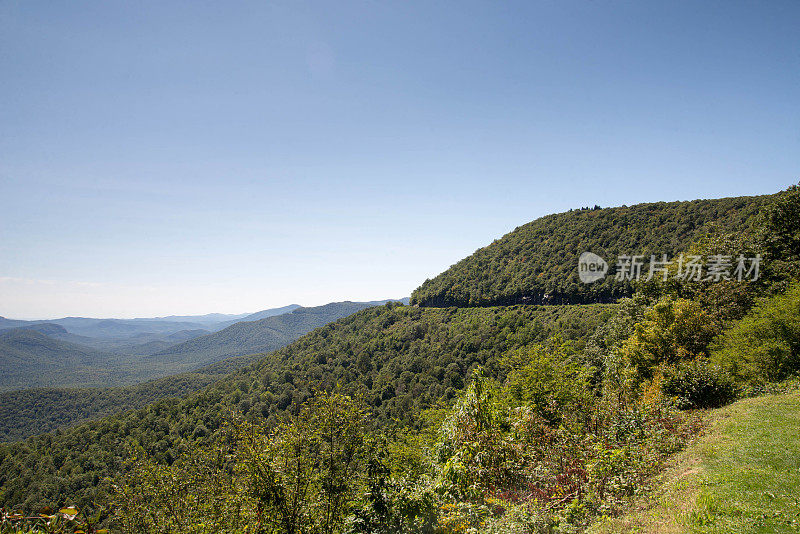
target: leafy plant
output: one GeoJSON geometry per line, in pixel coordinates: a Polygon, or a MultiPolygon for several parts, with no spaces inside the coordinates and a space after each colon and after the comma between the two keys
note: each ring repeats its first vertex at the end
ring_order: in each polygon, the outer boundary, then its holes
{"type": "Polygon", "coordinates": [[[718,407],[733,401],[737,395],[737,388],[732,377],[721,367],[711,364],[703,357],[664,368],[661,387],[664,394],[676,398],[680,408],[709,408],[718,407]]]}
{"type": "Polygon", "coordinates": [[[712,361],[722,366],[735,377],[744,382],[753,384],[780,381],[800,372],[800,283],[796,282],[783,293],[768,299],[756,306],[750,313],[731,329],[723,334],[715,343],[712,352],[712,361]]]}

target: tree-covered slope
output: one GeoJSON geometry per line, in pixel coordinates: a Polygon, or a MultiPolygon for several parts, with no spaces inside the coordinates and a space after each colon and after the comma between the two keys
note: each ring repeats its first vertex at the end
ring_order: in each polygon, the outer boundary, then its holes
{"type": "Polygon", "coordinates": [[[59,323],[35,323],[19,328],[0,331],[0,391],[29,388],[121,387],[171,375],[193,372],[200,368],[237,356],[265,353],[283,346],[316,328],[370,306],[375,303],[353,302],[339,302],[311,308],[299,308],[289,313],[250,322],[240,322],[218,332],[197,337],[198,330],[181,331],[169,334],[135,334],[126,340],[112,339],[94,339],[67,332],[59,323]],[[52,332],[52,337],[41,333],[42,329],[52,332]],[[174,340],[165,348],[162,341],[174,340]]]}
{"type": "Polygon", "coordinates": [[[238,322],[249,322],[284,314],[289,313],[297,309],[303,307],[297,304],[291,304],[283,307],[263,310],[234,319],[221,322],[215,324],[213,330],[216,331],[221,330],[238,322]]]}
{"type": "MultiPolygon", "coordinates": [[[[87,385],[106,385],[115,377],[122,383],[130,383],[131,375],[145,377],[157,369],[172,370],[178,374],[127,386],[85,388],[86,382],[76,378],[76,387],[41,387],[31,390],[6,391],[0,395],[0,442],[16,440],[88,420],[143,406],[158,399],[186,394],[199,390],[227,374],[236,371],[258,359],[265,353],[285,345],[317,327],[373,305],[369,303],[341,302],[310,308],[297,308],[293,312],[256,321],[237,323],[219,332],[169,347],[170,351],[152,357],[104,356],[115,359],[111,364],[102,359],[95,361],[83,360],[79,366],[77,360],[67,373],[93,376],[101,374],[100,364],[109,371],[87,385]],[[204,368],[195,368],[210,361],[204,368]]],[[[41,379],[34,371],[25,387],[58,386],[64,377],[57,374],[41,379]]],[[[59,325],[45,323],[23,327],[27,330],[53,330],[56,335],[63,330],[65,336],[80,337],[66,333],[59,325]]],[[[60,342],[52,339],[56,355],[60,342]]],[[[84,352],[95,354],[88,347],[81,347],[84,352]]],[[[192,332],[170,334],[174,338],[192,332]]],[[[53,369],[41,367],[48,374],[53,369]]],[[[137,335],[134,339],[142,339],[144,335],[137,335]]],[[[103,340],[95,340],[99,343],[108,343],[103,340]]]]}
{"type": "Polygon", "coordinates": [[[604,258],[612,269],[618,255],[627,254],[655,255],[666,254],[673,258],[714,227],[720,232],[740,232],[751,226],[757,213],[773,196],[756,196],[680,202],[662,202],[612,208],[583,209],[545,216],[520,227],[457,263],[435,278],[425,281],[412,295],[411,303],[423,306],[480,306],[517,304],[602,302],[632,294],[630,282],[616,282],[611,269],[605,279],[589,285],[581,283],[578,277],[578,257],[587,250],[604,258]]]}
{"type": "Polygon", "coordinates": [[[198,337],[170,347],[149,357],[150,362],[167,362],[175,366],[194,366],[210,364],[234,356],[268,352],[284,346],[314,329],[374,305],[370,303],[352,302],[338,302],[316,307],[301,307],[284,314],[267,317],[259,320],[238,322],[218,332],[198,337]]]}
{"type": "Polygon", "coordinates": [[[608,305],[572,306],[527,306],[461,309],[429,309],[394,305],[369,308],[316,330],[201,391],[180,399],[161,400],[144,408],[0,447],[0,506],[24,504],[27,510],[73,498],[81,505],[97,497],[102,477],[121,471],[125,459],[138,445],[161,460],[170,461],[217,430],[232,410],[274,423],[282,413],[296,409],[316,389],[337,385],[362,396],[372,408],[377,425],[396,417],[410,422],[421,409],[458,393],[470,371],[480,364],[494,369],[500,356],[506,351],[542,340],[558,332],[566,339],[583,339],[612,312],[608,305]]]}
{"type": "Polygon", "coordinates": [[[250,363],[250,359],[240,357],[228,362],[221,362],[193,372],[169,376],[130,386],[106,388],[35,388],[2,392],[0,396],[0,442],[16,441],[91,420],[141,407],[164,398],[177,397],[198,391],[233,371],[250,363]]]}
{"type": "Polygon", "coordinates": [[[116,377],[116,372],[109,364],[116,359],[115,355],[59,340],[44,334],[34,328],[16,328],[0,332],[0,390],[12,389],[40,386],[67,385],[99,385],[107,383],[116,377]]]}

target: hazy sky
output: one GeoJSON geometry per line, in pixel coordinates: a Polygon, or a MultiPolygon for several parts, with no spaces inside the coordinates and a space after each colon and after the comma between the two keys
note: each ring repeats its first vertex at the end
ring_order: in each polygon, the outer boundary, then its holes
{"type": "Polygon", "coordinates": [[[305,305],[406,296],[423,281],[519,225],[545,214],[577,207],[771,193],[800,181],[800,2],[562,1],[488,2],[153,2],[0,0],[0,316],[45,319],[67,315],[127,317],[216,312],[249,312],[296,302],[305,305]]]}

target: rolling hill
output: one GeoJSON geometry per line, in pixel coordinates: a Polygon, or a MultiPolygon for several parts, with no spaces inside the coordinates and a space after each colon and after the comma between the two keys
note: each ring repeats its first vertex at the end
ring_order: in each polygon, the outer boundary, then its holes
{"type": "Polygon", "coordinates": [[[517,304],[608,302],[634,292],[631,282],[615,282],[613,275],[591,285],[581,283],[577,275],[578,257],[587,251],[600,255],[613,267],[619,254],[667,255],[673,258],[706,233],[715,230],[726,232],[743,232],[752,226],[760,210],[774,195],[679,202],[664,202],[600,209],[584,209],[549,215],[523,225],[457,263],[433,279],[427,280],[412,294],[411,303],[423,306],[483,306],[517,304]]]}
{"type": "Polygon", "coordinates": [[[200,329],[182,330],[170,333],[138,333],[131,336],[119,338],[98,338],[79,335],[66,332],[58,333],[52,332],[51,336],[61,340],[90,347],[102,351],[128,355],[147,355],[157,353],[179,343],[198,337],[209,334],[210,330],[200,329]]]}
{"type": "MultiPolygon", "coordinates": [[[[68,385],[102,385],[121,378],[121,374],[114,370],[114,364],[119,360],[118,356],[53,338],[33,328],[28,327],[7,330],[0,332],[0,390],[16,389],[39,386],[68,385]]],[[[52,332],[52,325],[45,329],[52,332]]]]}
{"type": "Polygon", "coordinates": [[[200,391],[176,400],[162,400],[137,410],[11,444],[0,445],[0,506],[21,504],[30,509],[69,497],[81,504],[102,497],[102,477],[120,470],[131,449],[141,446],[161,459],[172,458],[217,430],[231,411],[267,418],[271,422],[312,395],[313,388],[340,385],[364,398],[372,407],[377,421],[385,423],[396,417],[411,423],[413,414],[443,398],[452,398],[464,385],[466,375],[479,364],[495,368],[503,352],[543,340],[557,332],[565,339],[574,339],[577,345],[613,312],[613,305],[559,306],[525,306],[463,309],[430,309],[391,304],[366,309],[317,329],[285,347],[260,358],[248,357],[252,363],[200,391]]]}
{"type": "MultiPolygon", "coordinates": [[[[16,441],[61,428],[72,426],[86,421],[141,407],[164,398],[181,396],[200,390],[236,369],[236,362],[229,362],[228,365],[217,364],[197,371],[161,378],[130,386],[109,388],[37,388],[0,392],[0,442],[16,441]]],[[[249,362],[241,357],[240,365],[244,366],[249,362]]]]}
{"type": "Polygon", "coordinates": [[[131,338],[138,336],[165,337],[183,331],[201,330],[212,331],[220,330],[239,321],[251,321],[291,312],[301,306],[295,304],[263,310],[252,314],[229,314],[213,313],[202,315],[175,315],[162,317],[130,319],[71,317],[43,320],[22,320],[0,317],[0,330],[31,326],[44,323],[59,325],[72,334],[84,337],[124,344],[131,338]]]}
{"type": "Polygon", "coordinates": [[[302,307],[297,304],[291,304],[283,307],[264,310],[239,317],[233,320],[227,320],[219,322],[212,327],[214,331],[220,330],[239,322],[250,322],[291,312],[302,307]]]}
{"type": "Polygon", "coordinates": [[[189,372],[235,356],[268,352],[284,346],[315,328],[374,305],[374,303],[340,302],[309,308],[295,308],[293,312],[248,322],[238,322],[218,332],[202,335],[206,330],[189,330],[166,334],[135,334],[123,340],[90,338],[65,331],[65,327],[57,323],[34,323],[18,328],[0,331],[0,391],[38,387],[115,387],[129,385],[160,377],[189,372]]]}
{"type": "MultiPolygon", "coordinates": [[[[244,367],[260,357],[253,353],[263,353],[287,344],[312,329],[376,304],[374,302],[360,303],[344,302],[309,308],[294,308],[294,312],[257,321],[239,323],[220,332],[208,335],[201,343],[185,343],[176,345],[182,349],[180,353],[133,359],[129,357],[95,354],[99,357],[114,358],[120,366],[119,372],[112,375],[121,383],[131,382],[130,373],[144,374],[161,365],[161,360],[167,358],[177,367],[176,362],[181,362],[192,370],[178,374],[123,387],[66,388],[62,387],[38,388],[35,381],[27,382],[29,389],[0,393],[0,441],[16,440],[99,417],[142,406],[156,400],[197,391],[225,375],[244,367]],[[214,362],[198,370],[195,360],[209,359],[214,362]]],[[[28,326],[24,328],[80,338],[68,333],[59,325],[45,323],[28,326]]],[[[56,349],[59,345],[56,339],[46,341],[56,349]]],[[[83,365],[87,371],[92,366],[101,364],[88,362],[83,365]]],[[[84,382],[76,378],[78,386],[85,386],[84,382]]],[[[109,342],[93,340],[100,344],[109,342]]],[[[116,368],[109,365],[109,372],[116,368]]],[[[173,336],[186,335],[179,332],[173,336]]]]}
{"type": "Polygon", "coordinates": [[[328,323],[377,304],[372,302],[338,302],[310,308],[299,307],[290,312],[253,321],[244,321],[238,322],[218,332],[195,338],[173,346],[166,350],[152,355],[149,360],[163,362],[171,362],[176,365],[187,362],[191,365],[207,365],[230,357],[258,353],[266,353],[286,345],[305,334],[328,323]]]}

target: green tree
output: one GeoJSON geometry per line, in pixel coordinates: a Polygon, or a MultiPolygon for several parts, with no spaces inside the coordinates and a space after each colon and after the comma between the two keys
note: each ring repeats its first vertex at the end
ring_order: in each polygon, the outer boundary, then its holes
{"type": "Polygon", "coordinates": [[[642,321],[636,324],[634,333],[623,345],[624,354],[640,380],[651,378],[656,367],[661,364],[672,365],[699,357],[707,356],[709,343],[718,333],[718,329],[707,313],[698,303],[685,299],[676,299],[664,298],[647,310],[642,321]]]}
{"type": "Polygon", "coordinates": [[[716,341],[712,350],[712,360],[725,368],[739,380],[753,384],[778,381],[800,372],[800,283],[794,282],[785,293],[777,295],[759,304],[743,319],[716,341]]]}
{"type": "Polygon", "coordinates": [[[764,210],[762,218],[762,229],[761,238],[766,254],[765,265],[766,277],[777,283],[780,288],[785,288],[792,279],[797,280],[800,276],[800,186],[794,185],[783,192],[771,203],[764,210]]]}

